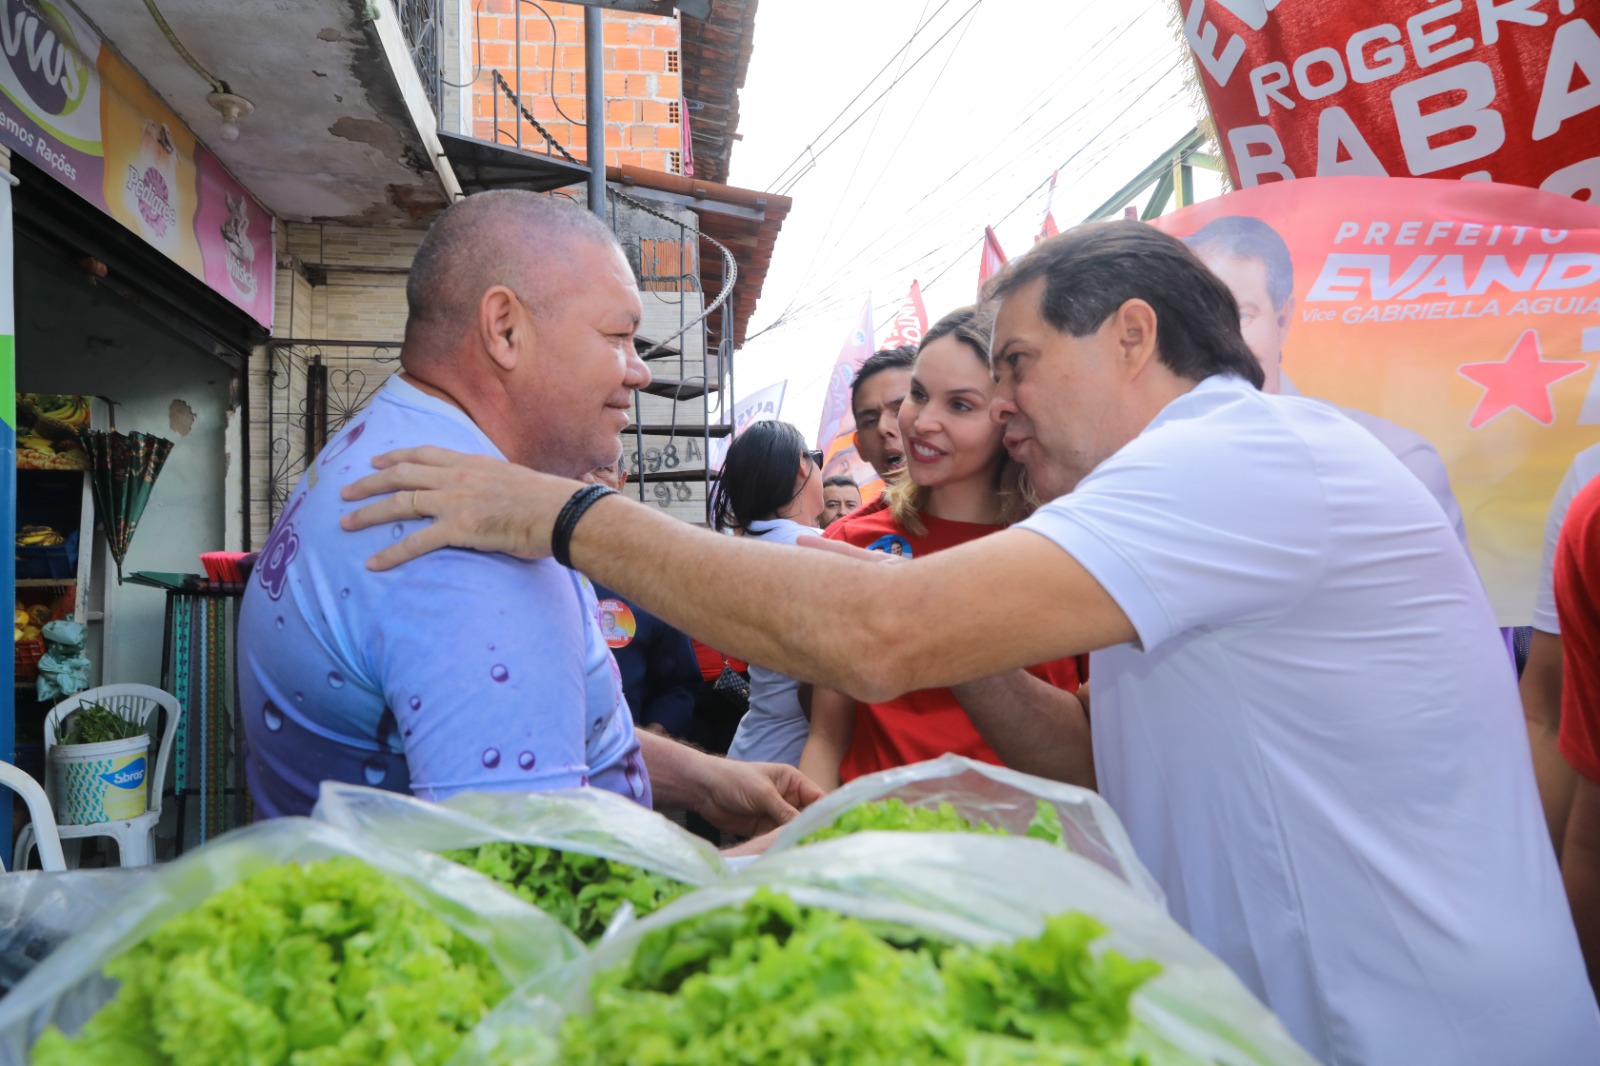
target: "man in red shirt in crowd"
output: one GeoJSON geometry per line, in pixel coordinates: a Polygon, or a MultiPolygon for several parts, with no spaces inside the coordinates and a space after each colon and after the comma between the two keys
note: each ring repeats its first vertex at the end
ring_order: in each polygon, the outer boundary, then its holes
{"type": "Polygon", "coordinates": [[[1591,482],[1575,497],[1562,527],[1554,573],[1557,610],[1561,628],[1563,674],[1559,751],[1577,772],[1577,782],[1567,820],[1562,855],[1563,876],[1592,986],[1600,991],[1600,479],[1591,482]]]}
{"type": "Polygon", "coordinates": [[[852,412],[856,427],[854,437],[858,454],[872,466],[880,478],[888,483],[905,473],[905,455],[898,424],[898,413],[908,390],[916,349],[909,346],[880,350],[864,361],[852,382],[852,412]]]}

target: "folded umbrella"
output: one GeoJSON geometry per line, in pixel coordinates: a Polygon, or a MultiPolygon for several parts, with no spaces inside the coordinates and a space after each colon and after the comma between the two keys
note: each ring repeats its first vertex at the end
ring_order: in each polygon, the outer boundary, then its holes
{"type": "Polygon", "coordinates": [[[81,430],[80,437],[88,457],[96,511],[107,537],[108,546],[117,566],[119,585],[122,581],[122,566],[138,523],[148,502],[156,479],[173,447],[172,441],[141,432],[121,433],[113,431],[81,430]]]}

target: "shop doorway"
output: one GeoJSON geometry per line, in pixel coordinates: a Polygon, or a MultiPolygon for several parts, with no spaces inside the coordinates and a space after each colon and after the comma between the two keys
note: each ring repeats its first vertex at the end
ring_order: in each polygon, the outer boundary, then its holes
{"type": "MultiPolygon", "coordinates": [[[[244,364],[253,339],[249,327],[194,279],[179,274],[159,255],[24,167],[18,168],[13,237],[16,391],[25,431],[18,433],[19,456],[26,446],[67,449],[53,415],[74,409],[80,396],[91,408],[94,428],[144,431],[174,442],[124,561],[124,571],[200,572],[199,553],[238,546],[242,520],[244,364]]],[[[96,524],[86,473],[38,452],[19,461],[16,473],[16,528],[41,527],[55,557],[17,565],[16,605],[36,618],[70,613],[86,627],[91,684],[130,682],[162,684],[166,596],[156,589],[117,583],[116,572],[96,524]]],[[[10,698],[17,764],[42,778],[42,719],[55,700],[38,700],[30,662],[19,643],[10,698]]]]}

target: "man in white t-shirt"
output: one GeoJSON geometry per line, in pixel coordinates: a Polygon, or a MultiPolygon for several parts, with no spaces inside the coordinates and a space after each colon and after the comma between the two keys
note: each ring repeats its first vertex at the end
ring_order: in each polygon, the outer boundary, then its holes
{"type": "MultiPolygon", "coordinates": [[[[1136,222],[1080,226],[1014,260],[997,285],[995,419],[1047,505],[1018,527],[909,563],[885,565],[718,539],[608,497],[555,545],[603,580],[717,647],[875,702],[910,689],[965,682],[1029,663],[1094,650],[1093,744],[1098,781],[1182,923],[1264,999],[1314,1057],[1337,1066],[1579,1066],[1600,1049],[1600,1021],[1541,816],[1512,673],[1482,587],[1443,513],[1424,487],[1371,435],[1322,402],[1261,393],[1261,369],[1242,340],[1234,297],[1178,240],[1136,222]],[[848,585],[872,611],[830,611],[830,590],[848,585]]],[[[551,552],[555,516],[579,485],[475,458],[406,452],[350,495],[419,489],[421,510],[439,521],[373,557],[383,567],[449,543],[535,556],[551,552]]],[[[1019,703],[1015,729],[1046,744],[1058,733],[1019,703]]],[[[399,512],[391,499],[366,507],[352,524],[383,524],[399,512]]]]}
{"type": "MultiPolygon", "coordinates": [[[[1283,349],[1296,312],[1292,258],[1286,243],[1272,226],[1253,216],[1225,216],[1212,221],[1183,240],[1228,287],[1240,306],[1242,336],[1263,368],[1263,392],[1293,396],[1302,395],[1282,369],[1283,349]]],[[[1463,515],[1451,487],[1448,472],[1436,449],[1422,435],[1373,413],[1356,408],[1340,407],[1341,412],[1371,433],[1425,485],[1440,505],[1464,547],[1468,544],[1463,515]]]]}

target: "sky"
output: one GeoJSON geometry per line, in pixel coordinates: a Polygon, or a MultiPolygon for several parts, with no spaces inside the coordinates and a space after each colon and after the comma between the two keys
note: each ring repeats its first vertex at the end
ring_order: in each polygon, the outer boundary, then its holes
{"type": "MultiPolygon", "coordinates": [[[[884,0],[832,6],[789,0],[762,0],[757,10],[752,59],[741,98],[740,140],[732,152],[730,184],[794,197],[743,348],[734,361],[734,394],[740,398],[777,381],[788,380],[782,417],[815,436],[826,380],[869,294],[880,340],[914,280],[920,281],[930,322],[974,299],[984,225],[993,225],[1008,256],[1031,247],[1043,217],[1050,175],[1060,170],[1051,210],[1061,229],[1080,221],[1194,127],[1201,110],[1186,82],[1187,62],[1170,22],[1173,0],[1128,0],[1114,4],[1069,0],[884,0]]],[[[1197,169],[1197,196],[1215,195],[1217,180],[1197,169]]]]}

